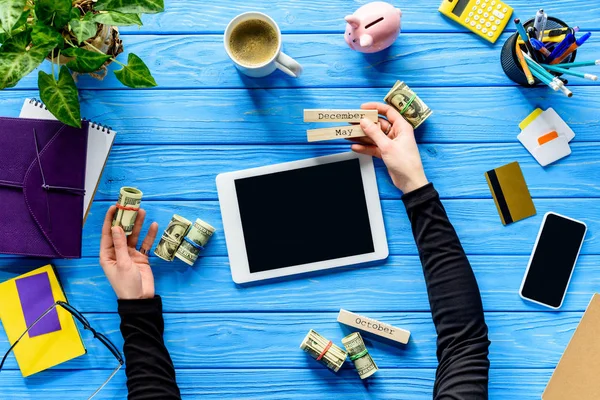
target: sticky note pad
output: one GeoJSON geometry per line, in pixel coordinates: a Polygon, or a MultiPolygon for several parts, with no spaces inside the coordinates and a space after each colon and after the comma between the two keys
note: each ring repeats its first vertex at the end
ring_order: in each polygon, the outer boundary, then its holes
{"type": "Polygon", "coordinates": [[[502,223],[505,225],[527,218],[536,214],[536,210],[521,169],[518,162],[514,162],[489,171],[485,173],[486,178],[500,216],[502,223]]]}
{"type": "Polygon", "coordinates": [[[519,124],[519,129],[523,130],[527,127],[543,113],[543,109],[537,108],[529,115],[519,124]]]}
{"type": "Polygon", "coordinates": [[[558,133],[555,131],[553,131],[551,132],[539,137],[538,139],[538,143],[540,146],[545,144],[559,137],[558,133]]]}
{"type": "MultiPolygon", "coordinates": [[[[34,275],[22,278],[16,279],[15,282],[26,324],[29,327],[47,310],[55,303],[48,275],[46,272],[34,275]]],[[[57,310],[55,308],[34,326],[29,331],[29,337],[33,337],[57,331],[61,329],[57,310]]]]}

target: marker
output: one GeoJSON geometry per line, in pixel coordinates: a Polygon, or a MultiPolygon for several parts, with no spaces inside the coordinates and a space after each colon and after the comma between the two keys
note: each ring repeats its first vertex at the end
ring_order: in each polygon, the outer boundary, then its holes
{"type": "Polygon", "coordinates": [[[532,86],[535,85],[535,81],[526,61],[525,60],[523,53],[519,45],[517,43],[516,48],[516,53],[524,73],[525,73],[526,79],[527,77],[528,84],[532,86]]]}
{"type": "Polygon", "coordinates": [[[534,23],[534,27],[538,33],[538,37],[537,35],[538,40],[542,41],[544,36],[544,33],[547,22],[547,15],[542,8],[536,14],[535,20],[534,23]]]}
{"type": "Polygon", "coordinates": [[[582,46],[591,36],[592,34],[593,33],[589,32],[585,34],[580,38],[576,40],[576,43],[578,47],[582,46]]]}
{"type": "Polygon", "coordinates": [[[547,57],[550,56],[551,52],[545,47],[544,43],[537,39],[531,37],[530,41],[532,45],[536,50],[540,51],[543,55],[547,57]]]}
{"type": "Polygon", "coordinates": [[[572,71],[568,69],[562,68],[562,63],[560,67],[552,65],[542,64],[541,66],[547,70],[548,70],[564,74],[578,77],[591,80],[593,81],[597,81],[599,79],[596,75],[578,72],[576,71],[572,71]]]}
{"type": "Polygon", "coordinates": [[[568,68],[580,67],[589,66],[596,66],[600,65],[600,60],[594,60],[590,61],[581,61],[577,62],[565,63],[561,64],[561,67],[568,68]]]}

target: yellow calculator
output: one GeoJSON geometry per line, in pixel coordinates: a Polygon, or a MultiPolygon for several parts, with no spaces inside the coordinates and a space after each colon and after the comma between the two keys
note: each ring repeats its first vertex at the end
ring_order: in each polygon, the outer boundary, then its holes
{"type": "Polygon", "coordinates": [[[508,23],[513,12],[513,8],[498,0],[444,0],[439,9],[440,12],[490,42],[495,43],[508,23]]]}

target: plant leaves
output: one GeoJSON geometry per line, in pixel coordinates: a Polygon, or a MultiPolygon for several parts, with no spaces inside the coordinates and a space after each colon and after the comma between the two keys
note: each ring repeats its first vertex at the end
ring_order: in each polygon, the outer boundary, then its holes
{"type": "Polygon", "coordinates": [[[26,49],[30,42],[30,32],[28,30],[6,40],[0,50],[0,90],[6,88],[15,86],[19,81],[23,77],[31,72],[42,63],[50,50],[48,47],[40,47],[34,46],[27,50],[26,49]]]}
{"type": "Polygon", "coordinates": [[[38,23],[33,27],[31,34],[31,39],[34,45],[43,47],[47,47],[54,48],[58,47],[62,48],[64,45],[64,40],[61,34],[54,29],[42,24],[38,23]]]}
{"type": "Polygon", "coordinates": [[[71,4],[71,0],[35,0],[35,11],[38,21],[46,25],[51,25],[59,29],[61,29],[68,23],[71,18],[70,16],[72,7],[71,4]]]}
{"type": "Polygon", "coordinates": [[[78,19],[82,17],[81,12],[79,8],[75,7],[73,7],[70,12],[70,16],[69,21],[73,19],[78,19]]]}
{"type": "Polygon", "coordinates": [[[0,51],[5,52],[18,52],[25,51],[27,47],[31,42],[31,30],[27,30],[25,31],[7,38],[3,45],[0,49],[0,51]]]}
{"type": "Polygon", "coordinates": [[[164,0],[98,0],[94,7],[95,10],[100,11],[115,11],[127,14],[150,13],[158,13],[164,11],[164,0]]]}
{"type": "Polygon", "coordinates": [[[103,12],[93,15],[93,20],[98,23],[115,26],[123,26],[136,25],[141,26],[143,25],[139,14],[126,14],[118,12],[112,11],[103,12]]]}
{"type": "Polygon", "coordinates": [[[128,57],[128,65],[125,66],[120,70],[114,72],[118,80],[124,85],[133,88],[148,88],[157,86],[157,84],[148,68],[140,58],[131,52],[128,57]]]}
{"type": "Polygon", "coordinates": [[[58,81],[55,81],[53,76],[42,71],[39,71],[38,78],[38,83],[41,99],[51,113],[59,120],[67,125],[75,127],[81,127],[80,107],[77,88],[73,79],[67,67],[62,66],[60,70],[58,81]]]}
{"type": "Polygon", "coordinates": [[[84,41],[96,35],[97,31],[97,24],[94,22],[86,15],[83,19],[72,19],[69,23],[71,30],[77,39],[80,44],[84,41]]]}
{"type": "Polygon", "coordinates": [[[26,0],[0,0],[0,24],[5,32],[10,34],[12,31],[12,29],[22,16],[26,5],[26,0]]]}
{"type": "Polygon", "coordinates": [[[74,71],[84,73],[94,72],[101,68],[104,63],[111,58],[111,56],[88,50],[81,48],[73,48],[75,47],[64,50],[61,54],[68,57],[73,57],[73,60],[68,61],[66,65],[68,68],[74,71]]]}

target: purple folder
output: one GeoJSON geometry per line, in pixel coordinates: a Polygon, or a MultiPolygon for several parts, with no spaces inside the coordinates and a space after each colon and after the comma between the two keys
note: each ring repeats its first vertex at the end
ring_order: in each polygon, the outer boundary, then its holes
{"type": "MultiPolygon", "coordinates": [[[[32,326],[43,313],[47,311],[55,302],[47,272],[38,274],[14,280],[15,281],[23,313],[27,327],[32,326]]],[[[58,331],[62,328],[61,327],[56,308],[55,308],[32,327],[28,333],[29,337],[33,337],[58,331]]]]}
{"type": "Polygon", "coordinates": [[[83,201],[85,190],[85,170],[86,166],[88,125],[84,122],[81,128],[73,128],[56,121],[9,118],[0,118],[0,253],[29,256],[56,258],[81,258],[83,201]]]}

